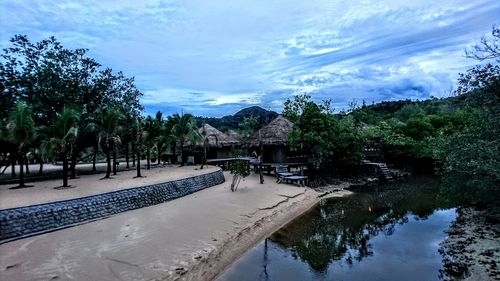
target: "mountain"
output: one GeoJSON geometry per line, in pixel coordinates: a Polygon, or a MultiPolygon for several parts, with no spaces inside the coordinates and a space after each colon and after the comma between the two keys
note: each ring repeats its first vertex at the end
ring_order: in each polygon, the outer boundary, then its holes
{"type": "Polygon", "coordinates": [[[207,123],[216,128],[222,131],[226,131],[230,129],[237,129],[246,117],[254,117],[258,120],[259,128],[267,124],[271,121],[278,116],[278,113],[264,109],[258,106],[253,106],[251,107],[245,108],[232,115],[225,116],[221,118],[205,117],[197,116],[196,120],[199,126],[204,123],[207,123]]]}

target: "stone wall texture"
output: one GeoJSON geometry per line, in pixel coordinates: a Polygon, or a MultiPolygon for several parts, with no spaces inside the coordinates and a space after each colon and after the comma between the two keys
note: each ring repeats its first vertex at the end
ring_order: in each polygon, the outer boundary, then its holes
{"type": "Polygon", "coordinates": [[[43,204],[0,210],[0,242],[4,243],[12,240],[59,229],[106,217],[123,212],[166,202],[224,182],[224,176],[221,169],[214,172],[183,179],[168,182],[133,188],[85,197],[43,204]]]}

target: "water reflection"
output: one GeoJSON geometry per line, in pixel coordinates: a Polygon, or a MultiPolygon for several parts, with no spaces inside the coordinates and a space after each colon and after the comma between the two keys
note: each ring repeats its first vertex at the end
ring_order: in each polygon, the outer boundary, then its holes
{"type": "Polygon", "coordinates": [[[429,178],[419,178],[403,183],[394,183],[372,188],[368,191],[359,190],[356,194],[347,198],[328,199],[275,233],[233,265],[221,278],[221,280],[305,280],[310,279],[323,280],[378,280],[397,280],[403,276],[405,280],[411,280],[413,276],[406,276],[407,272],[422,271],[414,273],[415,280],[436,280],[442,259],[437,252],[438,243],[446,237],[443,232],[454,218],[455,214],[453,209],[439,211],[435,210],[450,208],[438,197],[435,179],[429,178]],[[424,274],[433,271],[428,275],[424,274]]]}

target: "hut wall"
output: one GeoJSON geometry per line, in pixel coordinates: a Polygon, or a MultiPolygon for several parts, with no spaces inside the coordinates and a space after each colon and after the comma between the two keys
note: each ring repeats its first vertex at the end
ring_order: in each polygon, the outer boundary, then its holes
{"type": "Polygon", "coordinates": [[[217,157],[218,159],[225,158],[229,158],[230,156],[230,148],[229,148],[223,147],[225,148],[221,148],[217,149],[217,157]]]}
{"type": "Polygon", "coordinates": [[[266,146],[264,147],[263,160],[264,162],[275,163],[282,163],[287,162],[288,149],[284,146],[266,146]]]}

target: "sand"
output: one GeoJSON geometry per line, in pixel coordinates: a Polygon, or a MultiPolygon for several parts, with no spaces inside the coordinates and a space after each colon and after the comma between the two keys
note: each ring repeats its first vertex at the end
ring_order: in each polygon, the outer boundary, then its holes
{"type": "Polygon", "coordinates": [[[493,215],[488,213],[489,210],[478,211],[472,208],[460,208],[456,219],[448,231],[448,238],[441,245],[440,251],[444,258],[443,262],[445,269],[445,280],[457,280],[471,281],[482,280],[487,281],[492,280],[500,280],[500,223],[498,223],[498,214],[492,214],[496,217],[497,223],[487,222],[486,217],[493,215]]]}
{"type": "Polygon", "coordinates": [[[31,183],[28,183],[31,187],[19,189],[9,189],[17,184],[0,185],[0,209],[5,209],[22,206],[38,204],[70,199],[109,192],[123,189],[141,186],[169,181],[181,178],[185,178],[216,171],[219,168],[210,166],[200,170],[198,166],[186,166],[182,167],[172,166],[171,167],[155,168],[148,170],[142,168],[141,173],[145,177],[139,178],[133,178],[137,175],[135,170],[123,171],[114,176],[109,179],[102,179],[105,174],[83,175],[76,179],[69,179],[70,188],[58,189],[62,184],[62,179],[50,180],[31,183]]]}
{"type": "MultiPolygon", "coordinates": [[[[14,241],[0,245],[0,280],[212,280],[248,249],[279,228],[317,203],[319,194],[310,189],[287,184],[276,184],[273,177],[265,176],[265,184],[259,184],[257,175],[253,174],[241,182],[239,189],[235,193],[229,190],[231,175],[225,172],[226,183],[212,187],[166,203],[123,213],[101,220],[49,233],[14,241]]],[[[112,183],[116,186],[126,183],[136,186],[143,180],[135,181],[120,174],[120,177],[106,182],[106,189],[113,190],[112,183]]],[[[36,186],[41,192],[45,192],[42,201],[47,199],[51,193],[61,192],[52,188],[54,184],[47,182],[45,187],[36,186]]],[[[144,182],[156,181],[155,170],[151,170],[144,182]]],[[[70,193],[84,187],[76,181],[72,181],[78,188],[61,191],[70,193]]],[[[2,198],[2,206],[12,204],[2,198]]],[[[99,187],[85,187],[86,191],[93,190],[99,187]]],[[[191,169],[195,174],[194,166],[181,169],[191,169]]],[[[81,180],[88,180],[86,175],[81,180]]]]}

